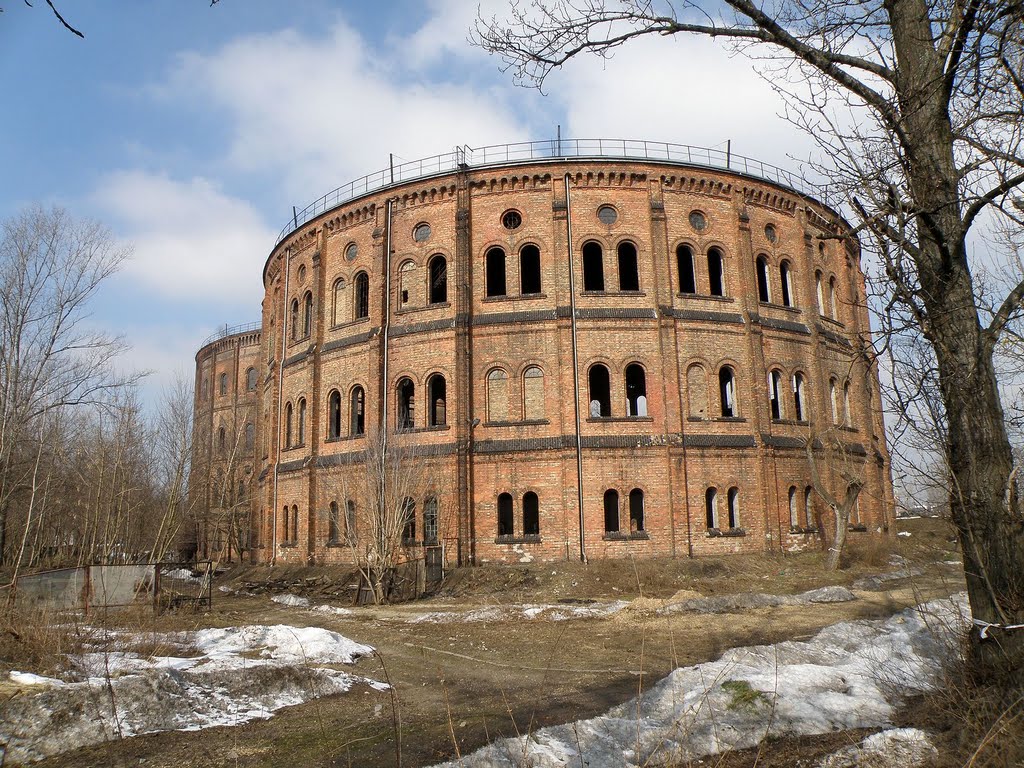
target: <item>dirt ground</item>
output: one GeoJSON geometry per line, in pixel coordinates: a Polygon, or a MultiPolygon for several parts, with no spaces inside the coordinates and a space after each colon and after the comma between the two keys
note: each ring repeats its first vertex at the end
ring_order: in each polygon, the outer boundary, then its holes
{"type": "MultiPolygon", "coordinates": [[[[274,718],[237,727],[154,734],[72,752],[35,764],[42,767],[137,766],[176,768],[226,766],[424,766],[470,752],[493,739],[598,714],[637,695],[676,667],[716,659],[725,648],[809,637],[824,626],[843,620],[883,617],[912,604],[963,589],[962,570],[949,562],[960,560],[947,525],[937,520],[902,520],[899,527],[912,535],[884,541],[866,537],[853,541],[847,567],[834,575],[822,572],[820,553],[639,562],[565,563],[452,571],[437,596],[399,606],[356,608],[350,617],[317,614],[270,602],[272,592],[306,595],[315,602],[346,606],[347,575],[323,569],[239,567],[220,576],[217,583],[256,594],[215,594],[213,610],[207,614],[166,616],[154,621],[154,629],[284,623],[322,626],[377,648],[378,656],[361,659],[351,672],[393,684],[393,694],[362,688],[280,711],[274,718]],[[656,615],[667,599],[752,592],[790,594],[829,584],[852,586],[858,599],[852,602],[764,608],[738,613],[656,615]],[[523,603],[600,604],[613,600],[631,600],[630,606],[609,616],[561,621],[516,618],[474,622],[409,623],[410,618],[432,611],[459,611],[523,603]],[[921,572],[871,589],[856,589],[859,579],[904,568],[921,572]]],[[[727,767],[811,765],[814,758],[859,740],[865,734],[848,732],[810,739],[785,739],[757,751],[707,759],[704,764],[727,767]]]]}

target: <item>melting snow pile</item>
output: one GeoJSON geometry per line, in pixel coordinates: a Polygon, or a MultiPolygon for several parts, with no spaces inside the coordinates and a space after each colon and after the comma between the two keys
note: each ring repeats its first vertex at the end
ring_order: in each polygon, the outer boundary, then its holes
{"type": "Polygon", "coordinates": [[[767,736],[811,735],[854,728],[888,727],[904,694],[930,689],[944,660],[956,653],[956,634],[964,627],[965,602],[959,601],[935,601],[898,614],[886,620],[840,623],[824,629],[810,641],[730,649],[717,661],[678,669],[641,696],[594,719],[542,729],[526,736],[500,740],[448,766],[466,768],[531,765],[537,768],[582,764],[627,766],[677,764],[723,751],[753,747],[767,736]]]}
{"type": "Polygon", "coordinates": [[[308,598],[303,597],[291,594],[285,594],[281,595],[275,595],[270,598],[272,602],[291,607],[301,608],[315,612],[333,615],[350,615],[353,613],[350,609],[324,604],[313,606],[308,598]]]}
{"type": "Polygon", "coordinates": [[[630,604],[626,601],[615,601],[608,603],[598,603],[583,605],[528,604],[484,607],[465,612],[447,611],[434,612],[418,615],[408,619],[408,623],[449,623],[480,622],[525,619],[530,620],[539,618],[556,621],[606,616],[618,612],[630,604]]]}
{"type": "Polygon", "coordinates": [[[70,682],[12,671],[10,680],[28,688],[5,704],[0,722],[0,741],[8,743],[6,758],[15,762],[27,762],[112,738],[166,730],[196,730],[210,726],[237,725],[250,720],[270,717],[275,710],[327,695],[343,693],[360,681],[382,690],[385,685],[335,669],[332,665],[351,664],[374,649],[322,628],[280,625],[235,627],[155,636],[107,635],[104,645],[125,650],[90,652],[73,659],[77,680],[70,682]],[[155,641],[183,655],[143,656],[130,650],[134,643],[155,641]]]}

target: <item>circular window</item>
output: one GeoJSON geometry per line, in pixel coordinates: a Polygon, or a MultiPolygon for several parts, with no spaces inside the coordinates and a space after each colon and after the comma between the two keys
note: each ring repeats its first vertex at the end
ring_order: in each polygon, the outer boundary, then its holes
{"type": "Polygon", "coordinates": [[[603,205],[598,208],[597,213],[598,218],[603,224],[610,225],[614,224],[618,218],[617,210],[612,205],[603,205]]]}
{"type": "Polygon", "coordinates": [[[357,244],[353,242],[348,244],[344,252],[346,260],[351,261],[355,260],[358,254],[358,249],[357,244]]]}
{"type": "Polygon", "coordinates": [[[429,224],[424,222],[419,224],[414,228],[413,233],[414,240],[418,242],[424,242],[430,238],[432,230],[429,224]]]}
{"type": "Polygon", "coordinates": [[[701,212],[696,210],[689,213],[689,221],[690,225],[695,231],[702,232],[707,228],[707,221],[706,216],[701,212]]]}
{"type": "Polygon", "coordinates": [[[772,224],[767,224],[764,229],[765,235],[769,242],[775,243],[777,240],[777,232],[775,226],[772,224]]]}
{"type": "Polygon", "coordinates": [[[300,265],[298,268],[297,275],[298,282],[300,285],[304,284],[306,277],[306,269],[304,265],[300,265]]]}
{"type": "Polygon", "coordinates": [[[522,223],[522,216],[517,210],[509,210],[502,214],[501,221],[504,228],[511,231],[519,228],[522,223]]]}

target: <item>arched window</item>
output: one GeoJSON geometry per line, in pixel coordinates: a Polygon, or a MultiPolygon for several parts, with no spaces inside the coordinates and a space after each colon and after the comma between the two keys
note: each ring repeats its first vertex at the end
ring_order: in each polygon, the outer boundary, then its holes
{"type": "Polygon", "coordinates": [[[297,438],[298,445],[305,445],[306,403],[305,398],[300,398],[298,402],[297,438]]]}
{"type": "Polygon", "coordinates": [[[798,508],[797,490],[796,486],[790,486],[788,493],[788,504],[791,529],[797,529],[800,525],[799,521],[798,508]]]}
{"type": "Polygon", "coordinates": [[[288,505],[284,505],[283,509],[282,524],[282,542],[287,543],[291,541],[290,536],[290,511],[288,505]]]}
{"type": "Polygon", "coordinates": [[[369,318],[369,278],[367,272],[359,272],[356,276],[354,281],[355,285],[354,298],[354,314],[356,319],[369,318]]]}
{"type": "Polygon", "coordinates": [[[487,375],[487,421],[494,423],[507,422],[509,418],[508,399],[508,375],[503,369],[493,369],[487,375]]]}
{"type": "Polygon", "coordinates": [[[328,402],[328,428],[327,433],[328,439],[338,439],[341,435],[341,393],[337,390],[332,390],[329,395],[328,402]]]}
{"type": "Polygon", "coordinates": [[[804,379],[802,373],[795,373],[793,379],[794,407],[794,416],[797,421],[806,421],[805,404],[804,379]]]}
{"type": "Polygon", "coordinates": [[[756,269],[759,301],[763,303],[769,303],[771,298],[770,295],[770,282],[768,265],[767,260],[764,256],[758,256],[756,260],[756,269]]]}
{"type": "Polygon", "coordinates": [[[425,499],[423,510],[423,536],[425,545],[436,545],[438,542],[438,502],[435,496],[430,496],[425,499]]]}
{"type": "Polygon", "coordinates": [[[782,304],[787,307],[792,307],[794,303],[792,295],[791,270],[791,264],[787,261],[783,261],[780,265],[780,280],[782,300],[782,304]]]}
{"type": "Polygon", "coordinates": [[[258,377],[257,370],[253,367],[249,367],[246,372],[246,387],[247,391],[254,391],[257,389],[258,377]]]}
{"type": "Polygon", "coordinates": [[[514,535],[513,497],[508,493],[503,493],[498,496],[497,502],[498,516],[498,531],[497,535],[500,537],[506,536],[510,537],[514,535]]]}
{"type": "Polygon", "coordinates": [[[524,371],[523,378],[523,416],[525,420],[541,420],[545,418],[544,386],[544,373],[539,367],[531,366],[524,371]]]}
{"type": "Polygon", "coordinates": [[[825,308],[823,290],[823,277],[821,271],[815,271],[815,286],[816,308],[819,315],[824,316],[825,314],[825,308]]]}
{"type": "Polygon", "coordinates": [[[400,307],[405,307],[410,304],[413,276],[415,266],[412,261],[406,261],[401,264],[399,268],[399,303],[400,307]]]}
{"type": "Polygon", "coordinates": [[[777,420],[783,418],[784,411],[781,396],[781,384],[782,378],[781,373],[777,370],[771,370],[768,375],[768,385],[770,404],[771,418],[777,420]]]}
{"type": "Polygon", "coordinates": [[[522,501],[523,523],[523,536],[540,536],[539,515],[539,499],[536,493],[530,491],[524,494],[522,501]]]}
{"type": "Polygon", "coordinates": [[[528,244],[521,249],[519,254],[520,264],[520,294],[525,295],[541,294],[542,289],[540,251],[536,245],[528,244]]]}
{"type": "Polygon", "coordinates": [[[285,448],[292,448],[293,423],[293,406],[289,401],[285,408],[285,429],[284,442],[285,448]]]}
{"type": "Polygon", "coordinates": [[[648,415],[646,391],[645,373],[643,367],[635,363],[628,366],[625,371],[625,379],[627,403],[627,416],[636,417],[644,417],[648,415]]]}
{"type": "Polygon", "coordinates": [[[843,422],[844,426],[852,426],[852,416],[850,400],[850,381],[845,381],[843,387],[843,422]]]}
{"type": "Polygon", "coordinates": [[[290,336],[293,341],[299,338],[299,301],[297,298],[292,300],[290,314],[290,336]]]}
{"type": "Polygon", "coordinates": [[[397,428],[400,430],[411,429],[414,427],[415,415],[415,386],[411,379],[405,377],[400,379],[397,385],[397,428]]]}
{"type": "Polygon", "coordinates": [[[738,504],[738,488],[734,487],[729,489],[727,496],[728,506],[728,523],[730,529],[736,529],[740,528],[740,522],[738,504]]]}
{"type": "Polygon", "coordinates": [[[603,255],[601,244],[594,242],[589,242],[583,245],[583,291],[605,291],[603,255]]]}
{"type": "Polygon", "coordinates": [[[806,486],[804,493],[804,506],[806,525],[809,528],[816,528],[813,498],[813,488],[810,486],[806,486]]]}
{"type": "Polygon", "coordinates": [[[440,254],[433,256],[428,265],[429,281],[429,303],[434,304],[445,303],[448,301],[447,290],[447,266],[445,257],[440,254]]]}
{"type": "Polygon", "coordinates": [[[403,526],[402,543],[407,546],[415,544],[416,536],[416,525],[415,502],[411,497],[406,497],[403,502],[402,511],[403,526]]]}
{"type": "Polygon", "coordinates": [[[498,247],[493,247],[486,252],[486,297],[492,297],[505,296],[507,292],[506,279],[506,255],[504,250],[498,247]]]}
{"type": "Polygon", "coordinates": [[[201,382],[201,396],[204,400],[208,398],[208,392],[209,388],[207,379],[204,377],[201,382]]]}
{"type": "Polygon", "coordinates": [[[834,276],[829,278],[828,288],[829,294],[830,316],[832,320],[838,321],[838,311],[836,293],[836,280],[834,276]]]}
{"type": "Polygon", "coordinates": [[[355,544],[357,537],[357,524],[356,507],[354,501],[348,500],[346,504],[345,534],[347,543],[351,544],[355,544]]]}
{"type": "Polygon", "coordinates": [[[362,386],[357,386],[352,389],[350,396],[350,417],[349,434],[352,436],[359,436],[365,434],[365,394],[362,386]]]}
{"type": "Polygon", "coordinates": [[[333,544],[337,544],[340,539],[340,531],[339,508],[337,502],[333,501],[329,503],[328,516],[328,543],[333,544]]]}
{"type": "Polygon", "coordinates": [[[619,495],[616,489],[608,489],[604,494],[603,502],[604,512],[604,528],[606,533],[616,533],[620,531],[619,514],[619,495]]]}
{"type": "Polygon", "coordinates": [[[636,246],[632,243],[627,241],[619,244],[617,248],[619,280],[619,291],[639,291],[640,289],[637,253],[636,246]]]}
{"type": "Polygon", "coordinates": [[[835,378],[831,378],[829,382],[829,393],[832,424],[837,425],[840,423],[840,412],[839,407],[837,386],[838,382],[835,378]]]}
{"type": "Polygon", "coordinates": [[[347,284],[344,278],[338,278],[333,285],[332,314],[332,324],[337,325],[346,322],[348,319],[346,310],[347,304],[345,291],[347,284]]]}
{"type": "Polygon", "coordinates": [[[707,258],[709,282],[709,291],[712,296],[725,296],[724,257],[720,249],[713,247],[708,251],[707,258]]]}
{"type": "Polygon", "coordinates": [[[255,426],[251,422],[246,424],[245,429],[245,447],[247,451],[251,451],[253,449],[255,436],[255,426]]]}
{"type": "Polygon", "coordinates": [[[644,531],[644,494],[641,489],[637,488],[630,491],[629,500],[630,533],[639,533],[644,531]]]}
{"type": "Polygon", "coordinates": [[[677,268],[680,293],[687,294],[694,294],[696,291],[696,284],[693,252],[689,245],[682,244],[677,247],[676,253],[677,261],[677,268]]]}
{"type": "Polygon", "coordinates": [[[224,426],[220,426],[218,432],[218,447],[220,452],[223,453],[226,448],[226,430],[224,426]]]}
{"type": "Polygon", "coordinates": [[[687,370],[686,376],[687,384],[687,394],[688,416],[692,419],[706,419],[708,415],[708,402],[707,379],[704,367],[698,364],[692,364],[687,370]]]}
{"type": "Polygon", "coordinates": [[[292,543],[298,542],[298,509],[297,505],[292,505],[291,539],[292,543]]]}
{"type": "Polygon", "coordinates": [[[222,396],[226,395],[228,391],[228,377],[227,373],[221,373],[219,376],[219,394],[222,396]]]}
{"type": "Polygon", "coordinates": [[[311,292],[307,292],[304,296],[303,301],[303,325],[302,330],[304,338],[311,336],[312,327],[313,305],[313,297],[311,292]]]}
{"type": "Polygon", "coordinates": [[[595,364],[588,370],[589,416],[592,418],[611,417],[610,378],[608,369],[602,364],[595,364]]]}
{"type": "Polygon", "coordinates": [[[435,374],[428,379],[427,390],[429,407],[428,416],[428,426],[446,426],[446,379],[440,374],[435,374]]]}
{"type": "Polygon", "coordinates": [[[717,489],[713,487],[709,487],[706,491],[705,496],[706,526],[710,530],[719,528],[717,497],[717,489]]]}
{"type": "Polygon", "coordinates": [[[735,377],[733,369],[728,366],[723,366],[719,372],[719,388],[721,412],[721,416],[727,418],[736,416],[738,412],[736,400],[735,383],[735,377]]]}

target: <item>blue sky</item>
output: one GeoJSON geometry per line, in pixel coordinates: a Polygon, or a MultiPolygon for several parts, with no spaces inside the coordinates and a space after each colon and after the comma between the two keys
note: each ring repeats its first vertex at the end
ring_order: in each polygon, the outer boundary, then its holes
{"type": "Polygon", "coordinates": [[[153,371],[142,392],[152,400],[175,372],[190,372],[198,344],[219,326],[258,320],[262,295],[261,268],[293,205],[300,208],[341,184],[387,166],[388,152],[405,161],[449,151],[456,145],[478,146],[552,137],[560,123],[563,136],[646,139],[719,147],[731,138],[734,152],[788,167],[811,152],[810,141],[776,115],[781,108],[774,93],[743,57],[731,57],[709,40],[652,38],[623,49],[610,61],[582,58],[549,78],[545,94],[515,86],[496,60],[469,46],[465,38],[480,5],[485,15],[502,14],[509,0],[397,0],[375,3],[334,0],[223,0],[212,8],[206,0],[66,0],[56,3],[69,22],[86,33],[83,41],[63,29],[41,0],[31,9],[18,0],[0,0],[0,103],[4,104],[0,137],[0,216],[7,217],[30,202],[64,205],[75,216],[99,219],[134,249],[132,258],[96,299],[93,322],[127,338],[132,347],[121,366],[153,371]]]}

